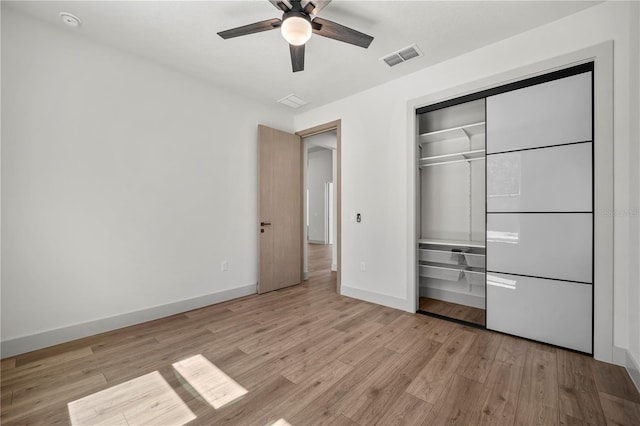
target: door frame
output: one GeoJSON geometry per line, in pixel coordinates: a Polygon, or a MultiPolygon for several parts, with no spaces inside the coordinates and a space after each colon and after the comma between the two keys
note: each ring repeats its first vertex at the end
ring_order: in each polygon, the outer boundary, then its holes
{"type": "MultiPolygon", "coordinates": [[[[336,215],[335,219],[337,251],[336,268],[337,277],[336,290],[339,295],[341,292],[341,118],[337,120],[318,125],[301,131],[295,132],[301,139],[301,146],[304,150],[304,139],[311,136],[335,130],[336,134],[336,178],[337,182],[334,186],[334,190],[336,194],[336,215]]],[[[304,252],[304,247],[301,247],[302,252],[304,252]]],[[[307,243],[303,240],[302,245],[307,243]]],[[[303,226],[305,222],[303,217],[303,226]]],[[[304,164],[300,165],[304,168],[304,164]]],[[[307,190],[303,187],[303,191],[307,190]]]]}

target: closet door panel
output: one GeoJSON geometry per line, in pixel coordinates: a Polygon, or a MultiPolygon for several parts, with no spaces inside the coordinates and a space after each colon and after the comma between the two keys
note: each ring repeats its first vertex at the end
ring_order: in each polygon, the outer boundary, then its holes
{"type": "Polygon", "coordinates": [[[487,156],[487,212],[493,212],[578,212],[592,211],[592,142],[576,144],[498,154],[487,156]]]}
{"type": "Polygon", "coordinates": [[[487,98],[487,154],[492,153],[592,140],[592,124],[591,71],[580,74],[495,95],[487,98]]]}
{"type": "Polygon", "coordinates": [[[592,213],[574,213],[523,214],[510,214],[488,213],[487,218],[487,271],[517,274],[538,277],[592,283],[592,213]]]}
{"type": "Polygon", "coordinates": [[[487,328],[544,342],[588,353],[592,352],[591,342],[592,300],[592,285],[503,274],[487,273],[487,328]]]}

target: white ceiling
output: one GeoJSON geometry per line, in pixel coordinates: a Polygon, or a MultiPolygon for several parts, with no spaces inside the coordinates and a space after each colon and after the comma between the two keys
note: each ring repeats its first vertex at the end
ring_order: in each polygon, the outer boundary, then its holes
{"type": "Polygon", "coordinates": [[[311,108],[349,95],[577,12],[600,2],[568,1],[360,1],[334,0],[318,15],[376,37],[368,50],[314,35],[306,46],[305,71],[292,74],[288,46],[277,30],[226,40],[220,38],[216,32],[282,15],[268,0],[238,1],[42,1],[2,2],[3,7],[9,6],[59,27],[141,56],[247,96],[259,102],[272,103],[275,108],[288,108],[274,102],[292,92],[311,103],[302,109],[311,108]],[[389,68],[379,58],[415,42],[425,55],[413,61],[389,68]],[[71,12],[82,20],[81,27],[74,29],[63,24],[59,15],[61,11],[71,12]]]}

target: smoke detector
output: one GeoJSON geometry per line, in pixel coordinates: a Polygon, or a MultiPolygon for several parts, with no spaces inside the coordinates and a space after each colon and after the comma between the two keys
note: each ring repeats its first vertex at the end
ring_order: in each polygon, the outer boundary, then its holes
{"type": "Polygon", "coordinates": [[[74,27],[78,27],[82,24],[79,18],[72,14],[67,12],[60,12],[60,15],[64,23],[69,26],[74,27]]]}

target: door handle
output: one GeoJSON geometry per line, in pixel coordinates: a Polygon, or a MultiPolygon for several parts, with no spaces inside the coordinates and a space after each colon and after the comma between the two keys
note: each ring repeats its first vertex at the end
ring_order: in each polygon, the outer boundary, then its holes
{"type": "Polygon", "coordinates": [[[260,226],[267,226],[272,224],[269,222],[262,222],[261,221],[260,226]]]}

